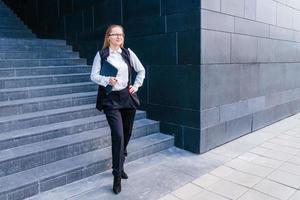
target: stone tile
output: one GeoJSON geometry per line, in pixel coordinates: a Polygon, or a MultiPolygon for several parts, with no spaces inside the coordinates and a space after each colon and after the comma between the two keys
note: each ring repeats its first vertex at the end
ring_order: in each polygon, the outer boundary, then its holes
{"type": "Polygon", "coordinates": [[[201,123],[201,127],[202,129],[208,127],[218,124],[220,120],[220,111],[219,107],[214,107],[209,109],[201,110],[201,119],[200,117],[201,123]]]}
{"type": "Polygon", "coordinates": [[[241,200],[276,200],[276,199],[267,195],[262,193],[255,190],[250,190],[247,192],[238,199],[241,200]]]}
{"type": "Polygon", "coordinates": [[[300,15],[300,11],[296,10],[293,10],[293,29],[298,30],[300,30],[300,24],[299,20],[295,20],[298,19],[299,19],[300,15]]]}
{"type": "Polygon", "coordinates": [[[299,200],[300,198],[300,191],[296,191],[289,200],[299,200]]]}
{"type": "Polygon", "coordinates": [[[280,161],[268,158],[251,153],[248,152],[238,157],[240,159],[251,162],[255,164],[271,168],[275,169],[279,167],[283,162],[284,161],[280,161]]]}
{"type": "Polygon", "coordinates": [[[208,200],[226,200],[228,199],[221,196],[209,191],[203,190],[203,191],[196,195],[186,200],[201,200],[199,199],[208,200]]]}
{"type": "Polygon", "coordinates": [[[240,159],[246,161],[251,162],[255,159],[259,157],[258,155],[248,152],[247,152],[243,154],[238,157],[240,159]]]}
{"type": "Polygon", "coordinates": [[[287,162],[283,164],[277,169],[281,170],[294,174],[300,176],[300,166],[298,165],[297,165],[290,163],[287,162]]]}
{"type": "Polygon", "coordinates": [[[255,189],[259,191],[269,195],[276,198],[284,200],[289,198],[296,190],[292,189],[291,188],[278,183],[276,183],[272,181],[267,180],[263,180],[263,181],[254,186],[254,190],[255,189]]]}
{"type": "Polygon", "coordinates": [[[281,145],[294,148],[300,149],[300,143],[294,140],[288,140],[279,138],[275,138],[271,140],[270,141],[270,142],[281,145]]]}
{"type": "Polygon", "coordinates": [[[257,62],[258,39],[255,37],[247,36],[238,34],[234,34],[232,35],[231,46],[231,62],[234,63],[252,63],[257,62]]]}
{"type": "Polygon", "coordinates": [[[277,4],[277,26],[283,27],[291,29],[293,28],[293,9],[284,5],[280,4],[277,4]]]}
{"type": "Polygon", "coordinates": [[[286,40],[288,40],[292,41],[294,37],[294,32],[292,30],[279,27],[275,26],[270,26],[270,38],[286,40]]]}
{"type": "Polygon", "coordinates": [[[256,19],[256,1],[250,0],[245,0],[245,18],[248,18],[254,20],[256,19]]]}
{"type": "Polygon", "coordinates": [[[175,196],[171,194],[169,194],[159,199],[160,200],[181,200],[175,196]]]}
{"type": "Polygon", "coordinates": [[[221,154],[232,158],[235,158],[243,153],[248,151],[253,148],[253,144],[249,143],[250,142],[240,140],[238,139],[225,144],[212,150],[211,151],[215,153],[221,154]]]}
{"type": "Polygon", "coordinates": [[[204,10],[202,10],[201,15],[201,28],[214,30],[218,30],[228,32],[234,32],[234,18],[235,17],[224,14],[210,11],[204,10]]]}
{"type": "Polygon", "coordinates": [[[300,187],[300,176],[295,175],[290,173],[279,170],[275,170],[277,171],[272,172],[267,178],[274,181],[296,189],[300,187]]]}
{"type": "Polygon", "coordinates": [[[211,191],[213,192],[221,195],[231,199],[236,199],[238,198],[248,190],[246,187],[239,185],[225,180],[221,180],[207,188],[211,191]]]}
{"type": "Polygon", "coordinates": [[[236,16],[244,17],[244,1],[238,0],[222,0],[221,3],[221,12],[236,16]]]}
{"type": "Polygon", "coordinates": [[[281,134],[277,136],[277,138],[282,139],[294,141],[300,142],[300,138],[298,138],[294,136],[283,134],[281,134]]]}
{"type": "Polygon", "coordinates": [[[300,165],[300,154],[299,156],[295,156],[293,157],[289,160],[288,161],[288,162],[298,165],[300,165]]]}
{"type": "Polygon", "coordinates": [[[289,147],[288,146],[284,146],[279,144],[274,143],[270,143],[272,142],[272,140],[269,142],[267,142],[261,145],[261,147],[273,150],[276,150],[281,152],[288,153],[294,155],[299,151],[298,149],[289,147]]]}
{"type": "Polygon", "coordinates": [[[206,174],[193,181],[193,183],[200,186],[204,188],[206,188],[212,185],[213,184],[214,184],[220,180],[221,179],[217,177],[210,174],[206,174]]]}
{"type": "Polygon", "coordinates": [[[222,123],[215,126],[201,130],[201,141],[200,139],[201,145],[201,152],[205,152],[218,146],[225,143],[226,142],[225,127],[225,123],[222,123]]]}
{"type": "Polygon", "coordinates": [[[225,165],[246,173],[261,177],[265,177],[273,171],[273,169],[271,168],[266,167],[254,164],[250,162],[245,161],[240,159],[235,159],[231,161],[226,163],[225,165]]]}
{"type": "Polygon", "coordinates": [[[187,175],[194,179],[197,178],[214,169],[218,166],[224,162],[218,160],[217,158],[213,159],[206,158],[206,159],[201,156],[193,156],[195,157],[186,158],[182,158],[176,159],[176,164],[175,166],[173,162],[169,162],[162,164],[167,168],[172,169],[187,175]]]}
{"type": "Polygon", "coordinates": [[[222,0],[202,0],[201,3],[201,8],[203,8],[216,11],[220,11],[221,1],[222,0]]]}
{"type": "Polygon", "coordinates": [[[266,23],[275,25],[276,23],[276,5],[277,3],[271,0],[257,0],[256,3],[256,19],[259,21],[264,22],[266,23]]]}
{"type": "Polygon", "coordinates": [[[231,37],[230,33],[226,33],[214,31],[202,30],[201,33],[201,50],[202,48],[201,55],[201,61],[203,64],[208,63],[229,63],[230,61],[230,43],[231,37]]]}
{"type": "Polygon", "coordinates": [[[181,199],[187,199],[192,197],[198,194],[203,191],[203,189],[199,187],[194,184],[190,183],[187,184],[176,190],[172,192],[173,195],[181,199]]]}
{"type": "Polygon", "coordinates": [[[244,173],[237,170],[234,170],[234,171],[225,177],[223,178],[229,181],[231,181],[238,184],[248,187],[252,187],[260,181],[263,179],[260,177],[244,173]]]}
{"type": "Polygon", "coordinates": [[[269,25],[262,23],[250,20],[248,20],[240,18],[235,18],[235,32],[238,33],[245,34],[253,36],[269,37],[270,35],[270,30],[269,25]]]}
{"type": "Polygon", "coordinates": [[[223,165],[210,172],[210,174],[211,174],[218,177],[224,178],[234,172],[234,169],[231,168],[223,165]]]}
{"type": "Polygon", "coordinates": [[[299,138],[300,138],[300,131],[299,130],[291,129],[293,130],[289,130],[284,133],[284,134],[292,136],[299,138]]]}
{"type": "Polygon", "coordinates": [[[231,151],[236,151],[237,154],[241,154],[253,148],[253,144],[242,141],[235,140],[236,139],[251,132],[252,119],[252,115],[250,114],[237,119],[226,122],[226,131],[227,141],[229,141],[233,140],[230,144],[225,145],[226,147],[227,148],[233,150],[231,151]]]}
{"type": "MultiPolygon", "coordinates": [[[[240,72],[241,64],[219,64],[217,65],[201,65],[201,91],[206,95],[201,95],[201,105],[202,109],[212,108],[221,105],[228,104],[239,101],[240,99],[239,93],[240,89],[239,83],[242,81],[240,76],[240,72]]],[[[223,45],[221,41],[215,48],[212,44],[208,45],[209,41],[205,41],[207,42],[207,47],[215,51],[216,47],[218,51],[212,53],[215,54],[221,53],[222,49],[218,47],[223,45]]],[[[217,57],[212,57],[211,61],[214,63],[217,63],[217,57]]],[[[217,38],[213,39],[212,36],[208,36],[215,41],[214,42],[218,43],[217,38]]],[[[206,40],[202,34],[204,41],[206,40]]],[[[226,34],[225,32],[221,35],[226,34]]],[[[202,61],[206,61],[202,59],[202,61]]],[[[204,49],[201,50],[205,51],[204,49]]],[[[230,62],[229,61],[224,62],[230,62]]]]}
{"type": "Polygon", "coordinates": [[[258,147],[254,149],[250,151],[250,152],[263,156],[273,159],[275,159],[281,161],[285,161],[291,158],[292,156],[292,155],[278,151],[268,149],[260,147],[258,147]]]}

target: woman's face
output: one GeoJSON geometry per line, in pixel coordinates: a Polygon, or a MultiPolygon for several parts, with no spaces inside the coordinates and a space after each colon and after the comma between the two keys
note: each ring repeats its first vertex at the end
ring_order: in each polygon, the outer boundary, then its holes
{"type": "Polygon", "coordinates": [[[122,29],[119,27],[114,27],[113,29],[112,27],[111,33],[109,35],[109,41],[110,45],[114,46],[115,47],[120,47],[123,43],[124,39],[124,35],[122,29]]]}

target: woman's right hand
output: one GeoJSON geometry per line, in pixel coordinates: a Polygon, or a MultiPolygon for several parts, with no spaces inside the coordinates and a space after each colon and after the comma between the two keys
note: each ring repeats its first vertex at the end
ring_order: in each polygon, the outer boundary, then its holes
{"type": "Polygon", "coordinates": [[[114,77],[110,77],[109,81],[109,85],[113,86],[117,83],[117,79],[114,77]]]}

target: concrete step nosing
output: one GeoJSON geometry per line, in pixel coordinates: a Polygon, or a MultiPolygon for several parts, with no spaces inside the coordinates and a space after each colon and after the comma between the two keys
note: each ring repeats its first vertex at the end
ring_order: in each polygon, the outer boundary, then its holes
{"type": "Polygon", "coordinates": [[[60,74],[44,75],[30,76],[10,77],[6,78],[0,77],[0,89],[17,88],[24,87],[48,85],[52,85],[68,83],[77,83],[90,81],[90,73],[75,73],[71,74],[60,74]]]}
{"type": "Polygon", "coordinates": [[[58,89],[66,87],[70,87],[83,86],[95,85],[96,84],[90,81],[89,81],[87,82],[72,83],[64,84],[47,85],[41,86],[36,86],[26,87],[16,88],[0,89],[0,94],[5,93],[25,92],[31,92],[29,91],[39,90],[58,89]]]}
{"type": "MultiPolygon", "coordinates": [[[[47,110],[36,113],[29,113],[20,115],[4,117],[0,117],[0,130],[4,133],[9,131],[22,129],[31,127],[40,126],[46,124],[51,124],[63,121],[67,121],[93,116],[99,114],[99,111],[95,109],[95,105],[93,103],[93,107],[87,108],[88,107],[85,108],[81,106],[77,106],[75,107],[80,107],[82,109],[72,109],[72,107],[70,107],[58,109],[47,110]],[[55,112],[52,111],[55,110],[55,112]]],[[[84,105],[82,106],[86,106],[88,105],[84,105]]]]}
{"type": "Polygon", "coordinates": [[[91,69],[87,67],[81,66],[72,66],[58,67],[53,66],[49,67],[37,67],[36,69],[32,67],[26,68],[1,68],[0,71],[0,81],[2,76],[2,78],[7,78],[12,77],[10,78],[19,77],[33,76],[52,75],[58,75],[71,74],[86,73],[90,73],[91,69]]]}
{"type": "MultiPolygon", "coordinates": [[[[49,96],[43,97],[29,98],[25,100],[17,100],[5,102],[0,102],[0,109],[5,107],[16,106],[22,106],[28,104],[36,103],[40,104],[44,103],[51,103],[51,101],[64,100],[74,100],[78,98],[83,98],[92,96],[93,98],[96,94],[97,96],[97,92],[81,92],[79,93],[74,93],[61,95],[49,96]]],[[[40,106],[42,105],[38,105],[40,106]]]]}
{"type": "Polygon", "coordinates": [[[70,65],[74,66],[75,65],[84,65],[86,64],[86,60],[81,58],[56,58],[54,59],[27,59],[29,60],[24,59],[6,60],[0,60],[0,66],[2,66],[4,68],[10,68],[27,67],[25,66],[32,67],[45,66],[70,65]]]}
{"type": "Polygon", "coordinates": [[[22,99],[34,98],[51,96],[68,94],[73,93],[78,93],[84,91],[88,92],[97,91],[97,85],[91,82],[80,82],[78,85],[78,83],[51,85],[46,85],[46,87],[40,86],[42,87],[33,87],[23,88],[19,90],[18,89],[20,88],[0,89],[0,104],[1,102],[2,101],[12,101],[22,99]]]}
{"type": "Polygon", "coordinates": [[[3,45],[3,43],[9,44],[12,45],[17,45],[14,43],[19,43],[25,45],[35,44],[38,45],[46,45],[63,46],[69,46],[66,44],[66,40],[47,39],[22,39],[24,38],[16,39],[1,39],[0,37],[0,44],[3,45]]]}
{"type": "Polygon", "coordinates": [[[60,69],[60,68],[64,69],[81,68],[86,68],[90,69],[90,66],[88,65],[77,65],[73,66],[65,65],[58,65],[54,66],[46,66],[30,67],[32,66],[27,67],[23,67],[11,68],[12,67],[8,68],[2,67],[1,66],[0,71],[3,70],[17,71],[26,70],[31,70],[48,69],[60,69]]]}
{"type": "Polygon", "coordinates": [[[30,80],[34,78],[47,78],[60,77],[64,77],[68,76],[72,77],[75,76],[90,75],[90,73],[73,73],[69,74],[65,74],[49,75],[44,75],[30,76],[16,77],[0,78],[0,81],[10,80],[14,80],[17,79],[15,80],[21,79],[21,80],[25,79],[29,79],[30,80]]]}
{"type": "Polygon", "coordinates": [[[49,97],[42,97],[34,98],[35,100],[30,99],[26,99],[23,103],[21,100],[9,101],[2,103],[0,102],[0,116],[9,116],[23,114],[27,113],[31,113],[60,108],[64,108],[71,107],[77,105],[82,105],[94,103],[96,100],[96,95],[98,95],[94,92],[88,92],[84,95],[79,93],[78,94],[74,94],[60,95],[61,96],[59,99],[57,96],[49,97]],[[7,105],[2,105],[5,103],[7,105]],[[39,99],[41,100],[36,100],[39,99]]]}

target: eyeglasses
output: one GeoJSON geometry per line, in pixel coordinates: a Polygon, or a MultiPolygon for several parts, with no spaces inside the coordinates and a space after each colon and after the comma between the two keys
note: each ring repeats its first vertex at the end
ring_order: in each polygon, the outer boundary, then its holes
{"type": "Polygon", "coordinates": [[[120,34],[114,33],[116,34],[109,34],[109,36],[117,37],[120,36],[118,37],[123,37],[124,35],[125,34],[120,34]]]}

